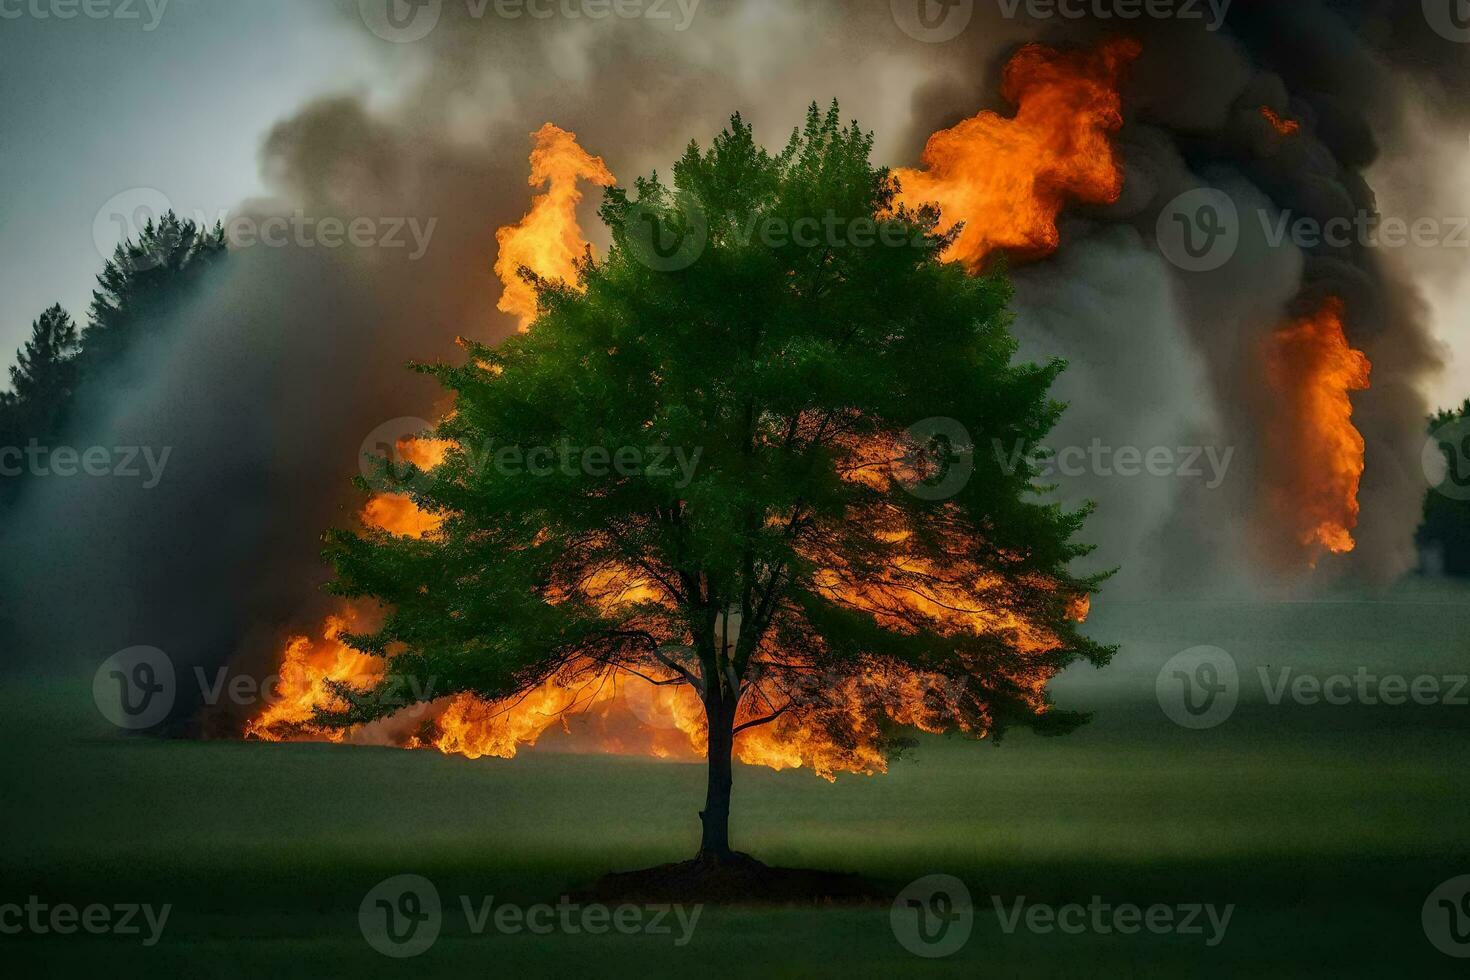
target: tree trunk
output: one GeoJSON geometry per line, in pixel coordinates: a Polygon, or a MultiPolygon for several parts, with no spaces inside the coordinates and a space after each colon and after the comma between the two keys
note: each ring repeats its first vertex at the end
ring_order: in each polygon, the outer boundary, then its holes
{"type": "Polygon", "coordinates": [[[732,783],[732,763],[734,710],[720,703],[718,692],[706,705],[709,732],[708,747],[708,783],[705,807],[700,813],[703,829],[699,858],[721,864],[730,858],[729,820],[732,783]]]}

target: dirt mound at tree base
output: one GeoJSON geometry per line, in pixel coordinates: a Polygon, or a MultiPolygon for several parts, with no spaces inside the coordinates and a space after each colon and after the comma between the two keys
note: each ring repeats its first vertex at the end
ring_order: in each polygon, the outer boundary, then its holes
{"type": "Polygon", "coordinates": [[[577,898],[605,903],[621,902],[752,905],[846,905],[887,904],[891,895],[855,874],[826,871],[772,867],[737,851],[721,859],[704,855],[689,861],[667,864],[645,869],[607,874],[577,898]]]}

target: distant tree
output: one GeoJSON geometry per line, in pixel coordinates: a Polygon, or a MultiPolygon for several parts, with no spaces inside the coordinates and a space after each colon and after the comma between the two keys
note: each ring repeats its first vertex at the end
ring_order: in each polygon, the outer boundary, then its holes
{"type": "Polygon", "coordinates": [[[226,253],[227,245],[222,225],[206,229],[169,211],[156,221],[149,220],[136,239],[121,242],[99,276],[89,313],[89,322],[82,334],[82,377],[93,378],[120,361],[124,353],[144,337],[159,331],[167,313],[196,283],[213,261],[226,253]]]}
{"type": "MultiPolygon", "coordinates": [[[[140,340],[161,330],[169,312],[189,294],[211,263],[226,253],[227,245],[222,225],[207,229],[170,212],[146,224],[137,238],[120,243],[98,277],[86,327],[80,332],[59,305],[51,307],[34,323],[31,338],[20,351],[10,373],[14,391],[0,393],[0,446],[23,446],[31,439],[56,440],[73,418],[73,408],[92,382],[114,368],[140,340]]],[[[13,496],[21,480],[9,478],[0,489],[0,497],[13,496]]]]}
{"type": "MultiPolygon", "coordinates": [[[[495,348],[469,343],[467,364],[424,367],[458,398],[435,434],[451,444],[445,461],[428,474],[383,459],[377,487],[399,488],[445,523],[422,540],[371,530],[328,533],[338,595],[375,598],[389,610],[380,630],[347,638],[357,649],[386,658],[396,678],[431,678],[434,696],[463,693],[502,703],[549,680],[603,683],[621,674],[694,689],[707,720],[708,776],[699,861],[713,867],[734,860],[729,833],[733,746],[742,733],[761,726],[792,745],[811,735],[839,748],[895,750],[914,727],[985,737],[1020,723],[1058,734],[1084,719],[1050,709],[1045,685],[1060,669],[1080,658],[1100,664],[1110,655],[1079,632],[1080,607],[1100,579],[1073,577],[1068,564],[1090,549],[1071,540],[1086,516],[1041,500],[1035,449],[1063,410],[1047,393],[1062,364],[1015,364],[1004,279],[973,277],[940,257],[953,236],[938,233],[935,209],[894,212],[895,180],[869,163],[872,135],[840,124],[835,104],[825,116],[815,108],[781,154],[768,154],[738,115],[707,152],[692,144],[674,168],[675,191],[652,179],[637,181],[638,201],[614,187],[600,210],[614,242],[605,260],[585,259],[577,284],[537,282],[542,313],[528,331],[495,348]],[[691,474],[646,451],[637,467],[541,465],[552,446],[639,450],[661,446],[701,452],[691,474]],[[943,416],[956,424],[917,441],[905,437],[915,423],[943,416]],[[697,257],[681,257],[671,244],[680,228],[704,243],[697,257]],[[1019,450],[1014,459],[972,449],[993,440],[1019,450]]],[[[337,687],[343,706],[318,712],[319,723],[347,727],[401,708],[399,682],[369,690],[337,687]]]]}
{"type": "MultiPolygon", "coordinates": [[[[1470,499],[1461,499],[1432,488],[1425,498],[1424,519],[1416,538],[1421,549],[1437,551],[1442,558],[1444,572],[1455,577],[1470,577],[1470,499]]],[[[1441,443],[1451,479],[1460,487],[1470,487],[1470,398],[1458,410],[1442,410],[1428,420],[1431,434],[1443,437],[1446,427],[1459,423],[1455,431],[1461,438],[1458,444],[1441,443]]]]}
{"type": "Polygon", "coordinates": [[[14,472],[15,460],[8,458],[34,440],[47,444],[53,442],[65,424],[74,397],[78,375],[79,340],[76,325],[60,305],[54,305],[33,322],[31,336],[17,352],[16,363],[9,369],[12,391],[0,393],[0,452],[6,452],[5,473],[0,474],[0,503],[13,499],[22,483],[22,476],[14,472]]]}
{"type": "Polygon", "coordinates": [[[5,397],[5,408],[12,413],[13,424],[24,437],[49,437],[58,428],[74,394],[77,380],[77,359],[80,348],[78,330],[70,315],[58,304],[46,310],[33,322],[31,336],[17,353],[17,363],[9,369],[12,389],[5,397]]]}

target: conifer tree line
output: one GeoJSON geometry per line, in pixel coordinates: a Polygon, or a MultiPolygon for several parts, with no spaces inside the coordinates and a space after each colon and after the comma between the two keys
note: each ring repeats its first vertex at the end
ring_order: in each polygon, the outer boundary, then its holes
{"type": "MultiPolygon", "coordinates": [[[[14,364],[9,368],[10,391],[0,390],[0,448],[63,444],[77,419],[82,393],[123,368],[128,356],[144,339],[162,332],[167,314],[190,292],[205,271],[228,252],[222,224],[207,228],[169,212],[145,224],[136,238],[120,243],[99,274],[85,322],[80,325],[58,302],[42,312],[32,323],[30,336],[18,350],[14,364]]],[[[12,501],[25,481],[24,474],[0,479],[0,504],[12,501]]]]}

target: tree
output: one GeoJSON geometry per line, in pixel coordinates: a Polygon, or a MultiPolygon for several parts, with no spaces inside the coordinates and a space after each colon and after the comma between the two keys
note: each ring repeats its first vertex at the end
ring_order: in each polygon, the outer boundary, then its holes
{"type": "MultiPolygon", "coordinates": [[[[1426,494],[1423,522],[1416,535],[1420,548],[1435,548],[1442,558],[1444,573],[1458,577],[1470,577],[1470,501],[1457,492],[1446,493],[1435,487],[1426,494]]],[[[1470,398],[1457,410],[1442,410],[1428,420],[1431,436],[1438,439],[1445,458],[1452,489],[1465,490],[1470,480],[1470,398]]]]}
{"type": "MultiPolygon", "coordinates": [[[[0,393],[0,449],[20,450],[32,440],[48,442],[56,437],[64,424],[75,394],[79,348],[78,331],[70,316],[57,304],[46,310],[33,322],[31,337],[17,352],[16,363],[9,368],[12,391],[0,393]]],[[[17,477],[0,475],[0,501],[13,497],[19,485],[17,477]]]]}
{"type": "Polygon", "coordinates": [[[78,332],[75,323],[58,303],[46,310],[33,322],[31,337],[17,352],[17,363],[10,368],[12,391],[6,400],[8,408],[13,411],[17,429],[24,436],[45,438],[54,432],[74,392],[77,378],[78,332]]]}
{"type": "MultiPolygon", "coordinates": [[[[695,690],[707,720],[708,776],[700,858],[728,862],[733,744],[757,725],[793,742],[817,737],[844,750],[899,750],[912,727],[996,736],[1015,723],[1061,733],[1084,719],[1050,709],[1044,683],[1078,657],[1101,665],[1111,652],[1080,636],[1078,608],[1102,577],[1074,578],[1068,563],[1090,550],[1072,540],[1085,518],[1041,499],[1035,449],[1063,409],[1046,395],[1062,363],[1011,365],[1017,346],[1007,330],[1009,287],[1000,276],[974,278],[939,257],[954,235],[938,234],[936,211],[894,209],[895,180],[869,163],[872,135],[840,124],[836,104],[824,115],[815,108],[779,155],[760,148],[738,114],[707,152],[691,142],[667,188],[655,177],[608,191],[600,212],[614,241],[605,260],[584,259],[577,284],[536,281],[542,312],[529,331],[494,347],[466,342],[466,364],[421,366],[456,396],[455,410],[433,432],[450,447],[432,472],[384,459],[363,489],[397,489],[445,520],[440,531],[418,540],[373,530],[330,530],[324,555],[337,570],[331,591],[384,605],[382,628],[345,637],[357,649],[385,658],[395,678],[432,679],[434,696],[464,692],[498,703],[554,678],[571,682],[624,675],[695,690]],[[661,464],[656,447],[681,447],[699,462],[692,475],[661,464]],[[677,230],[705,243],[696,258],[650,244],[673,242],[677,230]],[[974,443],[994,441],[1008,453],[974,453],[974,443]]],[[[369,690],[337,685],[338,703],[318,710],[318,723],[345,728],[396,711],[403,684],[388,681],[369,690]]]]}
{"type": "Polygon", "coordinates": [[[130,239],[120,243],[98,277],[98,289],[93,292],[88,324],[82,335],[83,350],[82,367],[84,378],[96,377],[119,362],[125,352],[143,337],[156,333],[165,321],[167,312],[191,289],[214,259],[225,254],[227,246],[222,225],[206,229],[170,211],[156,221],[148,220],[136,240],[130,239]]]}

